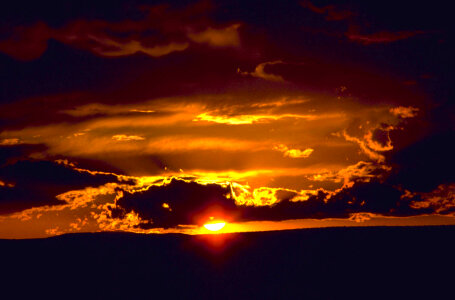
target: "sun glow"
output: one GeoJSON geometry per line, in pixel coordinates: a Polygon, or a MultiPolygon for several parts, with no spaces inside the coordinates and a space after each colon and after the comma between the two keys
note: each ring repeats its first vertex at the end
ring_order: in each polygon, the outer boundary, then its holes
{"type": "Polygon", "coordinates": [[[209,230],[212,231],[218,231],[222,229],[227,224],[224,222],[215,222],[217,223],[212,223],[204,224],[204,227],[209,230]]]}

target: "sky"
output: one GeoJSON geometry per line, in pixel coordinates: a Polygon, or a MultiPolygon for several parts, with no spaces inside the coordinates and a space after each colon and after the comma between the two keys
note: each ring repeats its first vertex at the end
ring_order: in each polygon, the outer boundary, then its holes
{"type": "Polygon", "coordinates": [[[227,222],[222,232],[258,231],[329,226],[429,225],[455,224],[454,126],[452,13],[444,2],[420,3],[413,1],[180,1],[18,1],[0,4],[0,238],[35,238],[74,232],[120,231],[147,233],[208,233],[202,225],[212,220],[227,222]]]}

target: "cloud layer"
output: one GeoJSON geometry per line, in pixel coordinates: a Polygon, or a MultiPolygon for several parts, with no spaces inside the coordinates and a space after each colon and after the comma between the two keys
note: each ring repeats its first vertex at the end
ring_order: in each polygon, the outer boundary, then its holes
{"type": "Polygon", "coordinates": [[[453,54],[448,44],[450,16],[438,3],[430,5],[394,3],[350,1],[315,3],[308,1],[234,3],[227,1],[140,5],[119,1],[107,5],[99,1],[82,7],[75,1],[67,1],[50,10],[48,5],[33,5],[33,14],[26,13],[13,3],[6,4],[0,13],[0,69],[7,70],[0,83],[0,236],[37,237],[69,232],[115,230],[152,233],[159,232],[201,233],[201,225],[212,217],[226,220],[240,231],[254,223],[254,230],[276,229],[289,221],[299,227],[318,224],[367,225],[424,223],[447,224],[453,215],[453,147],[454,115],[451,61],[453,54]]]}

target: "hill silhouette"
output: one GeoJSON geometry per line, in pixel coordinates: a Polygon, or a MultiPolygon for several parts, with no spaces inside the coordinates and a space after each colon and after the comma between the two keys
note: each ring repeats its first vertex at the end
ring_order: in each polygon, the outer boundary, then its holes
{"type": "Polygon", "coordinates": [[[70,234],[45,239],[23,240],[0,240],[2,259],[2,293],[14,295],[14,299],[32,298],[127,299],[378,299],[418,298],[441,299],[449,296],[453,279],[455,244],[451,241],[455,235],[455,227],[447,226],[435,227],[372,227],[311,229],[265,232],[191,236],[178,234],[150,235],[111,232],[70,234]]]}

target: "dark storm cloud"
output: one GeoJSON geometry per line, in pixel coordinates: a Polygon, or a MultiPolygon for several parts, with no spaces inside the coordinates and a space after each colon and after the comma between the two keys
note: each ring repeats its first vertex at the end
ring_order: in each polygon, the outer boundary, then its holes
{"type": "Polygon", "coordinates": [[[300,219],[311,218],[315,219],[336,218],[347,218],[356,213],[368,213],[377,214],[385,216],[407,216],[432,213],[432,209],[422,208],[412,208],[413,201],[421,201],[421,199],[406,199],[402,198],[403,192],[392,186],[376,180],[369,182],[364,182],[360,181],[356,182],[350,187],[346,187],[333,194],[328,192],[319,191],[317,195],[311,196],[307,201],[292,201],[292,199],[285,199],[272,206],[248,207],[240,207],[241,213],[243,220],[270,220],[279,221],[291,219],[300,219]]]}
{"type": "Polygon", "coordinates": [[[116,207],[110,211],[113,218],[124,218],[129,212],[136,212],[143,222],[139,226],[146,229],[151,228],[163,228],[176,227],[180,225],[201,225],[208,220],[210,216],[219,217],[227,221],[276,221],[311,218],[317,219],[334,218],[347,218],[356,213],[369,213],[387,216],[408,216],[435,213],[433,208],[425,205],[421,207],[417,204],[424,200],[418,196],[404,197],[405,193],[401,190],[389,184],[375,180],[354,182],[351,187],[346,187],[334,193],[321,190],[304,201],[295,201],[295,193],[280,191],[276,194],[279,198],[277,204],[260,206],[246,205],[237,205],[229,188],[214,184],[205,185],[173,179],[169,184],[162,186],[151,186],[146,191],[131,193],[127,192],[116,202],[116,207]]]}
{"type": "Polygon", "coordinates": [[[449,184],[455,182],[455,176],[453,170],[455,163],[455,150],[453,142],[455,138],[455,108],[451,100],[447,100],[441,104],[434,103],[432,108],[422,112],[421,118],[411,119],[403,123],[406,126],[411,129],[406,131],[391,131],[390,136],[394,145],[394,150],[387,154],[386,159],[387,163],[391,165],[393,170],[387,180],[389,184],[400,185],[404,188],[417,192],[429,192],[435,189],[440,185],[449,184]]]}
{"type": "Polygon", "coordinates": [[[46,205],[55,205],[64,204],[64,202],[58,200],[54,197],[66,191],[77,189],[81,189],[90,186],[98,186],[110,182],[118,182],[117,176],[102,174],[92,174],[75,170],[68,166],[54,162],[41,160],[20,160],[13,163],[5,164],[0,167],[0,179],[2,183],[0,186],[0,214],[7,214],[23,210],[28,208],[46,205]]]}
{"type": "Polygon", "coordinates": [[[19,145],[0,146],[0,167],[8,163],[13,163],[24,158],[28,157],[33,154],[40,153],[46,150],[48,148],[42,144],[17,144],[19,145]]]}
{"type": "Polygon", "coordinates": [[[455,182],[455,174],[454,170],[455,162],[455,149],[453,141],[455,140],[455,132],[453,130],[434,133],[392,155],[391,163],[395,165],[395,171],[389,180],[395,184],[399,184],[412,191],[423,192],[429,192],[435,189],[438,185],[451,183],[455,182]]]}
{"type": "Polygon", "coordinates": [[[230,189],[216,184],[203,185],[193,182],[187,182],[173,179],[169,184],[162,186],[151,186],[146,190],[141,192],[131,193],[126,192],[124,196],[117,201],[117,208],[113,210],[113,216],[122,218],[127,213],[133,211],[138,213],[141,218],[148,221],[152,220],[152,223],[143,225],[145,227],[161,227],[165,228],[191,224],[202,224],[210,215],[223,214],[231,215],[238,210],[233,200],[226,198],[230,193],[230,189]]]}

